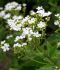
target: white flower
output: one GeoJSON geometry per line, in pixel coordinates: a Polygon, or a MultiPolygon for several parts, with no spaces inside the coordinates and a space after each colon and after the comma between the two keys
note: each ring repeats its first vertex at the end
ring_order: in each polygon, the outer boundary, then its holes
{"type": "Polygon", "coordinates": [[[2,45],[6,42],[5,41],[6,40],[1,41],[1,45],[2,45]]]}
{"type": "Polygon", "coordinates": [[[14,31],[20,31],[21,30],[21,24],[17,24],[19,18],[22,18],[20,17],[17,19],[16,16],[15,19],[9,19],[7,21],[8,24],[12,30],[14,30],[14,31]],[[16,19],[17,19],[17,20],[16,19]]]}
{"type": "Polygon", "coordinates": [[[11,15],[8,13],[9,14],[5,14],[3,18],[6,19],[10,18],[11,15]]]}
{"type": "Polygon", "coordinates": [[[4,52],[9,51],[10,47],[9,49],[9,45],[10,44],[6,43],[0,48],[2,48],[4,52]]]}
{"type": "Polygon", "coordinates": [[[30,24],[35,23],[36,19],[34,18],[32,18],[28,20],[29,25],[30,24]]]}
{"type": "Polygon", "coordinates": [[[10,19],[8,19],[7,22],[10,27],[13,27],[11,26],[15,25],[14,20],[10,19]]]}
{"type": "Polygon", "coordinates": [[[41,10],[39,10],[35,13],[41,14],[41,16],[43,16],[45,12],[45,10],[43,9],[41,10]]]}
{"type": "Polygon", "coordinates": [[[23,28],[23,34],[25,35],[29,34],[29,28],[23,28]]]}
{"type": "Polygon", "coordinates": [[[21,4],[19,4],[16,8],[15,10],[21,10],[22,6],[21,8],[21,4]]]}
{"type": "Polygon", "coordinates": [[[22,47],[27,45],[27,43],[22,43],[22,47]]]}
{"type": "Polygon", "coordinates": [[[22,47],[27,45],[27,43],[21,43],[23,44],[17,43],[13,45],[14,49],[16,47],[22,47]]]}
{"type": "Polygon", "coordinates": [[[51,15],[51,12],[47,11],[49,12],[45,12],[45,10],[43,9],[39,10],[35,13],[37,13],[41,16],[43,17],[51,15]]]}
{"type": "Polygon", "coordinates": [[[10,35],[5,38],[8,39],[14,36],[12,35],[10,35]]]}
{"type": "Polygon", "coordinates": [[[43,6],[39,7],[39,6],[35,9],[37,9],[37,12],[35,13],[37,13],[41,16],[43,17],[51,15],[51,12],[50,11],[46,12],[45,11],[42,7],[43,6]]]}
{"type": "Polygon", "coordinates": [[[33,36],[37,37],[41,37],[41,34],[37,33],[39,32],[35,32],[34,31],[33,36]]]}
{"type": "Polygon", "coordinates": [[[20,37],[20,39],[24,39],[25,37],[26,36],[22,34],[20,37]]]}
{"type": "Polygon", "coordinates": [[[16,42],[20,39],[20,36],[16,36],[15,40],[13,41],[16,42]]]}
{"type": "Polygon", "coordinates": [[[60,14],[55,14],[56,17],[59,17],[60,15],[60,14]]]}
{"type": "Polygon", "coordinates": [[[55,25],[59,25],[59,21],[57,19],[54,23],[55,25]]]}
{"type": "Polygon", "coordinates": [[[43,16],[43,17],[51,15],[51,12],[47,11],[49,12],[44,13],[43,16]]]}
{"type": "Polygon", "coordinates": [[[13,18],[14,20],[18,20],[23,18],[23,16],[19,15],[21,16],[18,16],[14,15],[13,18]]]}
{"type": "Polygon", "coordinates": [[[30,15],[35,15],[36,14],[32,9],[30,12],[30,15]]]}
{"type": "Polygon", "coordinates": [[[14,49],[16,47],[21,47],[21,44],[17,43],[13,45],[14,49]]]}
{"type": "Polygon", "coordinates": [[[28,40],[31,41],[33,39],[30,37],[28,37],[28,40]]]}
{"type": "Polygon", "coordinates": [[[16,2],[9,2],[11,3],[7,3],[5,6],[5,10],[11,10],[18,6],[18,3],[16,2]]]}
{"type": "Polygon", "coordinates": [[[4,17],[5,15],[5,11],[1,11],[0,13],[0,17],[4,17]]]}
{"type": "Polygon", "coordinates": [[[60,42],[58,42],[57,44],[58,48],[60,46],[60,42]]]}
{"type": "Polygon", "coordinates": [[[45,28],[46,27],[46,23],[41,21],[37,24],[38,28],[45,28]]]}
{"type": "Polygon", "coordinates": [[[23,16],[19,15],[21,16],[18,16],[18,19],[23,19],[23,16]]]}
{"type": "Polygon", "coordinates": [[[26,7],[26,3],[23,3],[23,6],[26,7]]]}
{"type": "Polygon", "coordinates": [[[29,34],[33,34],[33,32],[31,28],[29,31],[29,34]]]}
{"type": "Polygon", "coordinates": [[[24,18],[23,19],[21,22],[23,24],[29,20],[30,18],[29,14],[28,16],[27,16],[24,18]]]}
{"type": "Polygon", "coordinates": [[[43,9],[42,5],[41,7],[39,6],[35,9],[39,10],[43,9]]]}

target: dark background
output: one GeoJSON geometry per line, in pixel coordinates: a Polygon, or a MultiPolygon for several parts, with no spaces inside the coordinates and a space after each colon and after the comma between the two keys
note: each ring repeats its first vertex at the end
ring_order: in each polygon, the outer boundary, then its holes
{"type": "Polygon", "coordinates": [[[0,0],[0,6],[4,6],[6,3],[10,2],[15,1],[19,3],[27,3],[27,9],[29,9],[29,10],[35,7],[36,6],[41,5],[47,10],[49,10],[53,12],[60,12],[60,0],[0,0]]]}

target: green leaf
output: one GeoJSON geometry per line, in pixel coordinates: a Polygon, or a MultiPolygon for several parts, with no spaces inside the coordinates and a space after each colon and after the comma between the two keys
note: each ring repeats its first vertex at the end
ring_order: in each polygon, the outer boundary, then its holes
{"type": "Polygon", "coordinates": [[[4,27],[0,27],[0,41],[4,39],[5,39],[6,35],[6,31],[4,27]]]}
{"type": "Polygon", "coordinates": [[[54,70],[54,68],[50,65],[46,65],[44,66],[39,69],[36,70],[54,70]]]}
{"type": "Polygon", "coordinates": [[[47,53],[49,57],[57,56],[56,55],[57,50],[58,51],[57,47],[57,43],[60,42],[60,33],[55,33],[57,34],[54,34],[48,38],[47,39],[44,44],[47,48],[47,53]]]}
{"type": "Polygon", "coordinates": [[[56,43],[60,41],[60,33],[56,33],[54,34],[47,39],[47,41],[48,41],[52,44],[56,45],[56,43]]]}
{"type": "Polygon", "coordinates": [[[47,43],[47,53],[50,58],[54,56],[53,55],[57,54],[56,53],[56,49],[57,50],[56,46],[52,46],[48,41],[47,43]]]}

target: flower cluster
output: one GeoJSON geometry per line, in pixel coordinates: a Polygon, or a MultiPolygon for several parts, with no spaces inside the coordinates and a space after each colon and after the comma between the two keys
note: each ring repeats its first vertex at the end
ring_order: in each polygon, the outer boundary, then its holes
{"type": "Polygon", "coordinates": [[[59,27],[60,27],[60,14],[56,14],[55,17],[57,18],[54,23],[56,25],[59,27]]]}
{"type": "Polygon", "coordinates": [[[15,2],[12,2],[5,5],[5,10],[10,10],[14,9],[17,10],[21,10],[21,5],[15,2]]]}
{"type": "MultiPolygon", "coordinates": [[[[30,42],[33,38],[34,37],[38,38],[36,37],[41,38],[43,31],[44,29],[45,31],[47,24],[48,26],[48,21],[46,21],[50,18],[48,18],[50,14],[51,16],[51,12],[47,11],[49,12],[45,12],[45,11],[42,6],[40,7],[39,5],[36,9],[37,11],[36,12],[33,10],[30,11],[30,14],[24,17],[25,16],[21,13],[22,9],[23,11],[25,7],[26,9],[26,4],[25,3],[23,4],[19,4],[15,2],[11,2],[11,3],[6,4],[4,8],[4,10],[0,11],[0,17],[1,17],[6,20],[7,25],[7,29],[8,28],[10,32],[13,31],[13,34],[11,35],[6,36],[6,40],[10,40],[9,39],[14,37],[14,42],[13,46],[14,48],[17,47],[22,47],[27,45],[28,43],[26,42],[30,42]],[[15,14],[13,13],[16,12],[15,14]],[[19,34],[16,34],[17,33],[19,34]],[[17,35],[14,35],[15,34],[17,35]]],[[[9,44],[8,44],[4,42],[3,46],[4,45],[3,47],[1,44],[1,48],[4,50],[2,51],[8,51],[9,49],[9,44]]]]}
{"type": "Polygon", "coordinates": [[[10,47],[9,49],[9,44],[4,41],[6,40],[2,41],[1,42],[1,46],[0,44],[1,48],[1,50],[2,48],[4,52],[9,51],[10,47]]]}
{"type": "Polygon", "coordinates": [[[41,7],[37,7],[38,12],[37,10],[36,14],[37,13],[41,16],[43,17],[51,15],[51,12],[47,11],[49,12],[45,12],[45,10],[41,7]]]}

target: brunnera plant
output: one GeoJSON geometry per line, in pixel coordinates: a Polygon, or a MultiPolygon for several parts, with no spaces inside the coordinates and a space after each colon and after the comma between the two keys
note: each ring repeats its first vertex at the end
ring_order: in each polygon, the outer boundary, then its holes
{"type": "Polygon", "coordinates": [[[60,19],[59,17],[60,17],[59,14],[55,15],[55,17],[58,17],[59,19],[56,19],[55,20],[54,24],[56,25],[54,26],[58,26],[57,30],[50,36],[46,38],[47,34],[46,33],[46,27],[50,25],[49,22],[51,18],[51,14],[52,14],[50,11],[46,12],[43,8],[42,6],[38,6],[36,9],[36,11],[32,10],[31,9],[30,14],[25,16],[26,8],[27,5],[25,3],[21,4],[19,4],[15,2],[9,2],[11,3],[7,3],[4,8],[0,8],[0,51],[1,49],[0,54],[1,60],[2,60],[6,59],[7,63],[6,62],[4,63],[8,65],[5,66],[12,67],[8,69],[11,70],[60,70],[60,63],[59,58],[60,60],[60,56],[59,52],[60,53],[59,49],[60,43],[59,31],[60,27],[59,29],[60,25],[59,27],[60,20],[58,20],[60,19]],[[9,65],[11,66],[8,66],[9,65]]]}

